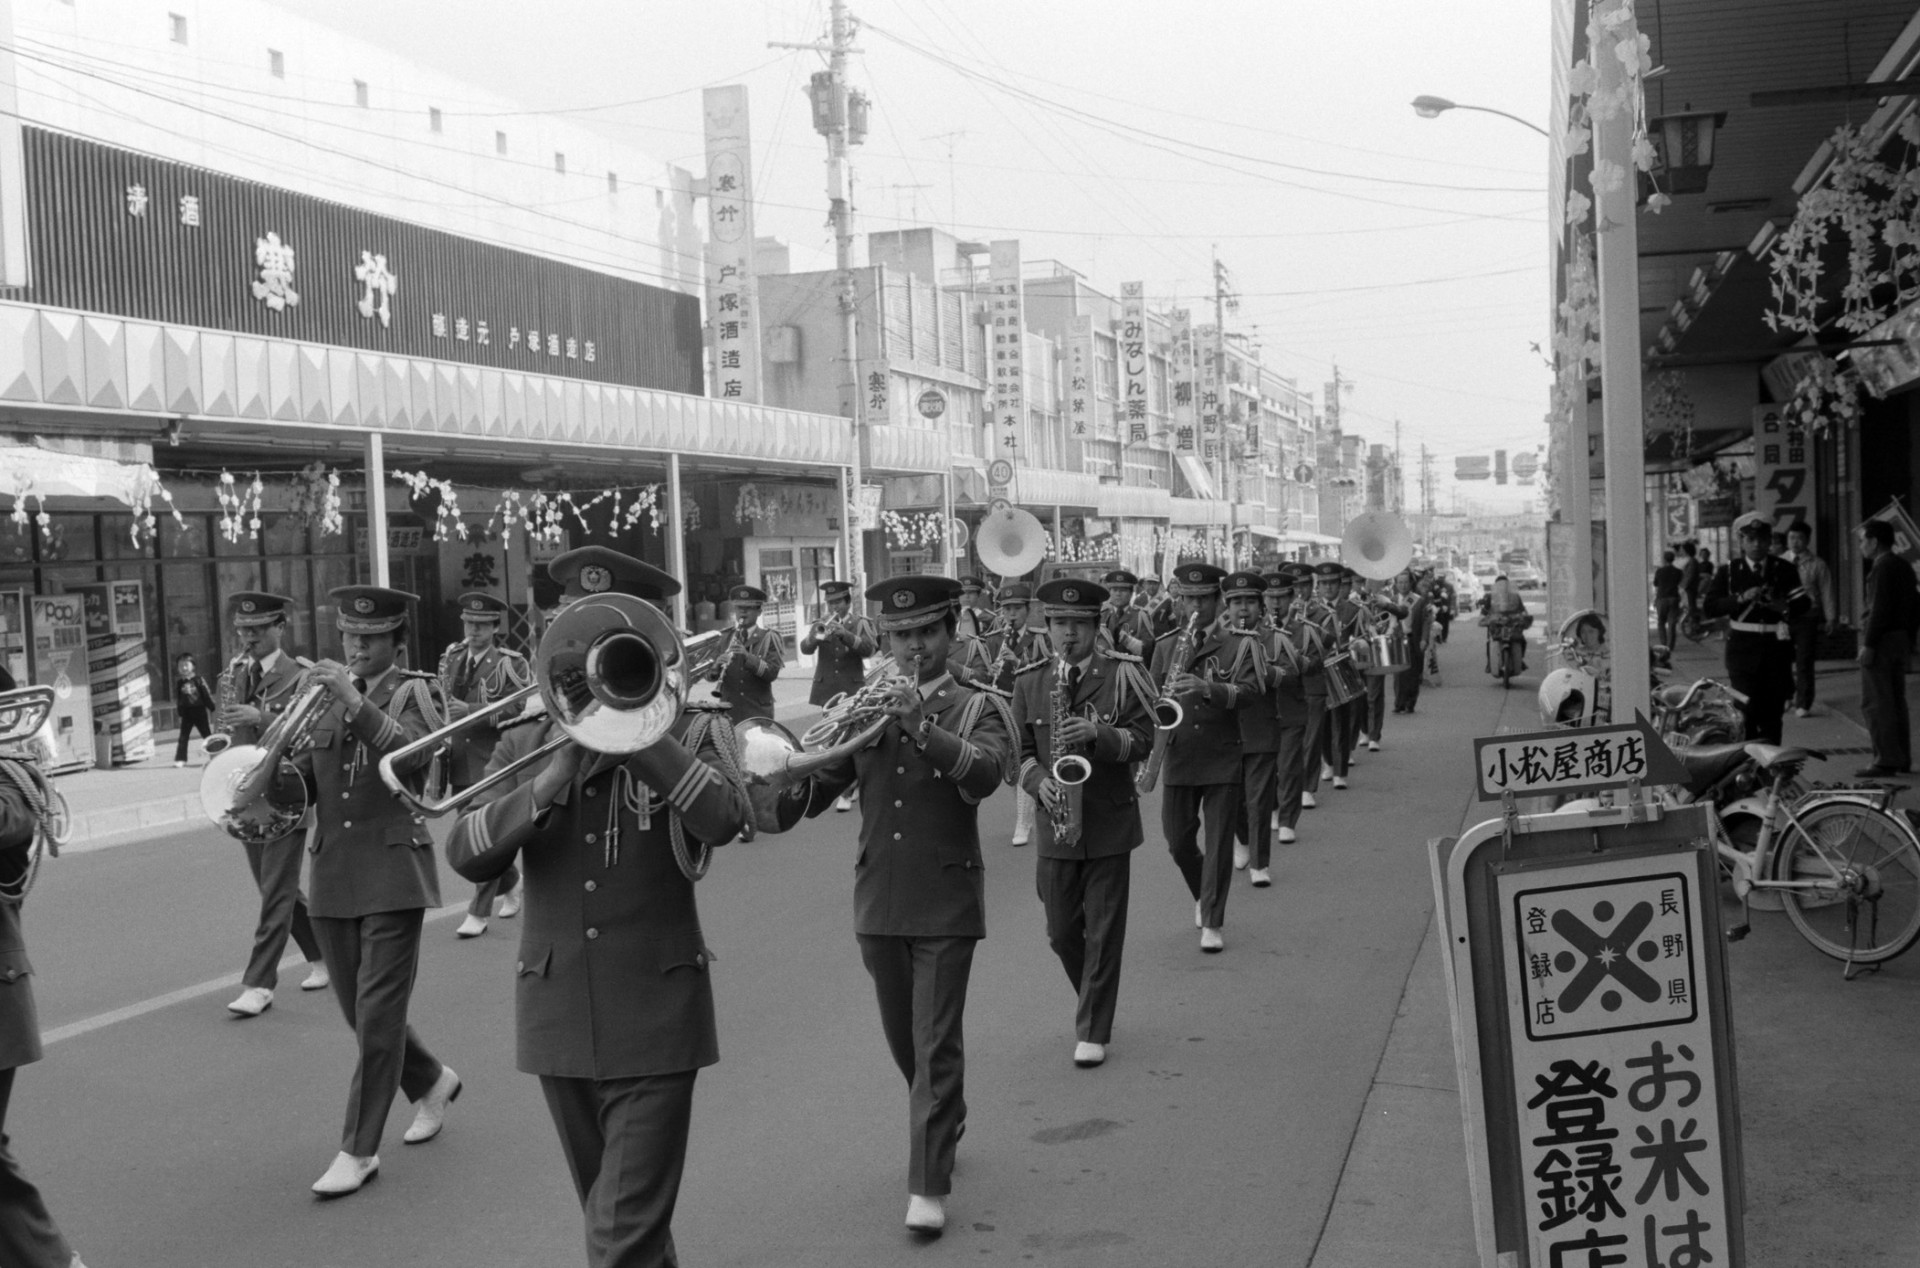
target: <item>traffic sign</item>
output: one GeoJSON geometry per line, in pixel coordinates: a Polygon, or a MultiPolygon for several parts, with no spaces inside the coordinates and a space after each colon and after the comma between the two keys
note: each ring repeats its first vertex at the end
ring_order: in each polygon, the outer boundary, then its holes
{"type": "Polygon", "coordinates": [[[958,515],[951,517],[949,526],[951,547],[956,551],[964,550],[970,540],[971,534],[969,527],[958,515]]]}
{"type": "Polygon", "coordinates": [[[1622,788],[1686,782],[1686,770],[1643,716],[1637,712],[1634,723],[1478,738],[1474,741],[1477,792],[1480,800],[1498,800],[1506,796],[1572,795],[1622,788]]]}
{"type": "Polygon", "coordinates": [[[1011,483],[1013,476],[1013,466],[1007,459],[997,459],[989,464],[987,471],[987,478],[990,486],[1006,486],[1011,483]]]}
{"type": "Polygon", "coordinates": [[[920,414],[930,420],[939,419],[944,413],[948,404],[945,397],[939,390],[929,388],[917,398],[917,407],[920,414]]]}
{"type": "Polygon", "coordinates": [[[1294,468],[1293,475],[1294,481],[1299,484],[1310,484],[1314,482],[1315,472],[1314,467],[1307,463],[1300,463],[1294,468]]]}

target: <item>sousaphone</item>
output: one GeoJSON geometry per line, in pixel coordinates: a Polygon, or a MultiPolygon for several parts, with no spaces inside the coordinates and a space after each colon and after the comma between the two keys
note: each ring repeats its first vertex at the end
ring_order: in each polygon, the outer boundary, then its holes
{"type": "Polygon", "coordinates": [[[983,566],[1002,577],[1018,577],[1032,571],[1044,559],[1048,544],[1047,530],[1036,517],[1023,509],[1003,504],[997,506],[982,520],[977,537],[977,552],[983,566]]]}
{"type": "Polygon", "coordinates": [[[1362,513],[1349,522],[1341,542],[1341,561],[1365,579],[1379,581],[1388,580],[1407,568],[1412,559],[1414,546],[1408,529],[1399,517],[1385,511],[1373,510],[1362,513]]]}

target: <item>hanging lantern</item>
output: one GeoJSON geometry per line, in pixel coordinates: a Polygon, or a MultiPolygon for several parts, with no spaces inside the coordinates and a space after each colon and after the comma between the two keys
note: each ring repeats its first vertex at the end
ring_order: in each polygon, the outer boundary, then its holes
{"type": "Polygon", "coordinates": [[[1689,194],[1705,192],[1714,158],[1715,133],[1725,122],[1725,112],[1703,112],[1671,115],[1651,120],[1648,129],[1655,153],[1654,165],[1649,175],[1654,185],[1667,194],[1689,194]]]}

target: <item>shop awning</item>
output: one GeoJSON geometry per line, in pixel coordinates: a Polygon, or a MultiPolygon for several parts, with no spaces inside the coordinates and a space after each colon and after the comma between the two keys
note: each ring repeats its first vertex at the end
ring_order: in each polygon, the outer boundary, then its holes
{"type": "Polygon", "coordinates": [[[1068,506],[1093,508],[1097,506],[1101,487],[1097,476],[1090,473],[1042,468],[1016,468],[1009,498],[1014,504],[1026,507],[1045,506],[1068,506]]]}
{"type": "Polygon", "coordinates": [[[130,505],[145,500],[146,491],[157,478],[150,466],[144,463],[126,463],[92,455],[61,452],[0,440],[0,496],[110,498],[130,505]]]}
{"type": "Polygon", "coordinates": [[[1303,530],[1288,530],[1283,539],[1288,545],[1339,545],[1342,539],[1335,536],[1303,530]]]}
{"type": "Polygon", "coordinates": [[[1209,500],[1215,499],[1218,495],[1212,474],[1205,463],[1195,455],[1187,453],[1175,453],[1175,459],[1192,489],[1202,498],[1209,500]]]}
{"type": "Polygon", "coordinates": [[[1174,497],[1169,500],[1171,522],[1176,525],[1193,526],[1227,526],[1231,517],[1231,505],[1225,501],[1174,497]]]}
{"type": "Polygon", "coordinates": [[[1104,517],[1154,518],[1165,519],[1169,516],[1171,494],[1165,489],[1139,486],[1130,486],[1102,483],[1099,489],[1095,507],[1098,514],[1104,517]]]}
{"type": "Polygon", "coordinates": [[[1257,536],[1277,540],[1283,540],[1284,536],[1280,531],[1263,524],[1247,524],[1239,526],[1251,534],[1257,536]]]}

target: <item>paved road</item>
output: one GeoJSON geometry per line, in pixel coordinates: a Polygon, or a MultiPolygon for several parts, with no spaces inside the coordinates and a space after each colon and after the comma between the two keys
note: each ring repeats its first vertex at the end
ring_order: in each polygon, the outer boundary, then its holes
{"type": "MultiPolygon", "coordinates": [[[[1360,760],[1351,792],[1326,792],[1264,893],[1235,885],[1222,956],[1200,955],[1188,900],[1153,827],[1136,859],[1130,945],[1116,1040],[1106,1068],[1082,1072],[1070,1065],[1072,998],[1045,944],[1028,854],[1005,845],[1013,804],[1004,792],[986,807],[990,935],[977,958],[969,1017],[969,1122],[946,1239],[910,1253],[930,1263],[1028,1262],[1059,1265],[1306,1264],[1311,1257],[1431,911],[1423,840],[1457,831],[1466,808],[1468,737],[1531,721],[1533,677],[1502,693],[1481,675],[1477,637],[1442,648],[1449,687],[1426,693],[1419,716],[1390,719],[1386,752],[1360,760]]],[[[192,992],[238,969],[252,920],[254,896],[236,845],[203,829],[53,862],[26,911],[50,1056],[22,1074],[10,1125],[16,1146],[92,1266],[559,1265],[579,1259],[579,1218],[535,1080],[512,1070],[510,980],[518,929],[507,921],[474,943],[455,942],[450,918],[430,922],[414,1012],[419,1031],[468,1083],[441,1139],[403,1148],[404,1106],[391,1120],[380,1180],[354,1199],[321,1206],[306,1191],[335,1151],[352,1044],[329,996],[299,993],[294,976],[262,1019],[228,1020],[228,987],[192,992]]],[[[853,817],[829,815],[776,840],[727,847],[700,892],[716,966],[723,1063],[700,1077],[690,1164],[676,1228],[686,1262],[701,1265],[883,1265],[904,1257],[905,1096],[883,1046],[849,926],[853,817]]]]}

